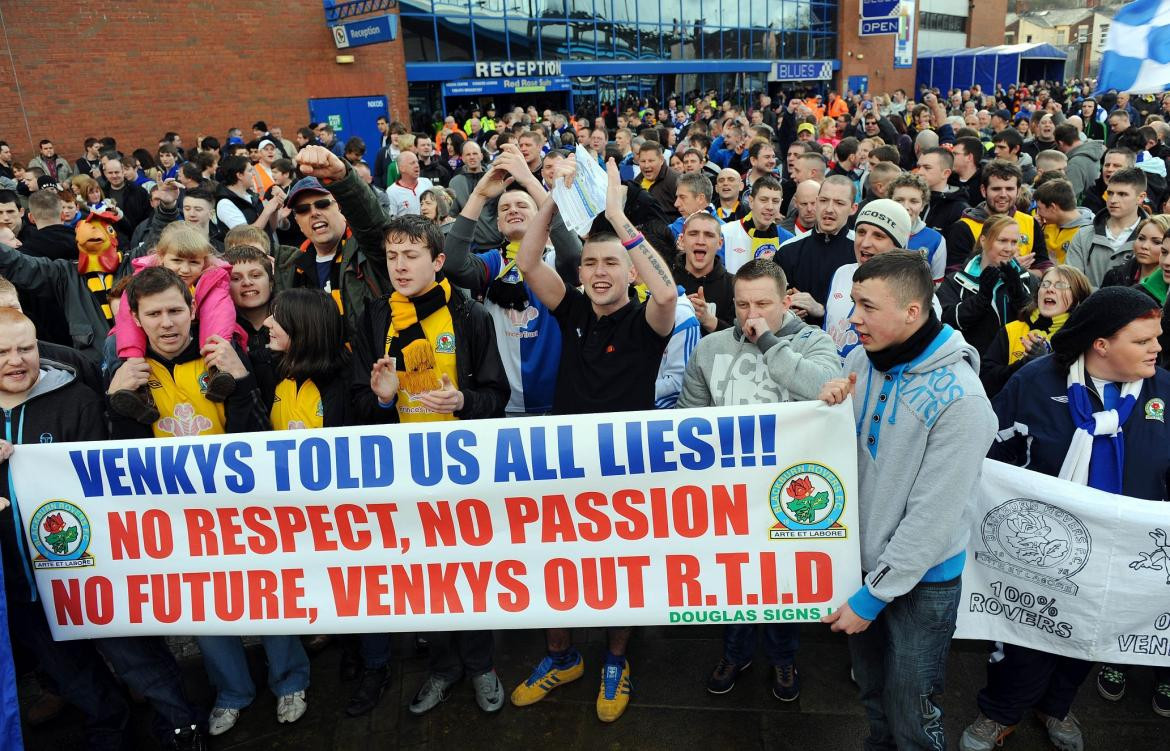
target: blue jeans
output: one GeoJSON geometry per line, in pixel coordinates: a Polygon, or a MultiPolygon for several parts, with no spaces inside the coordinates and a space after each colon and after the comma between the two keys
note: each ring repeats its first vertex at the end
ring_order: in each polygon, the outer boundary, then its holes
{"type": "MultiPolygon", "coordinates": [[[[256,689],[250,673],[244,648],[240,636],[198,636],[197,639],[209,678],[217,690],[216,707],[241,710],[255,699],[256,689]]],[[[260,638],[267,657],[269,687],[275,696],[282,696],[306,689],[309,684],[309,660],[299,638],[295,636],[265,636],[260,638]]]]}
{"type": "Polygon", "coordinates": [[[944,688],[945,668],[961,593],[961,581],[957,578],[946,582],[923,582],[888,604],[865,632],[848,637],[852,664],[870,727],[869,736],[864,743],[864,749],[926,749],[944,751],[946,747],[941,709],[937,701],[944,688]]]}
{"type": "MultiPolygon", "coordinates": [[[[794,662],[799,643],[799,626],[795,624],[763,623],[763,631],[764,651],[770,663],[775,666],[788,665],[794,662]]],[[[753,659],[757,646],[757,624],[728,624],[724,631],[724,657],[727,661],[737,665],[745,664],[753,659]]]]}

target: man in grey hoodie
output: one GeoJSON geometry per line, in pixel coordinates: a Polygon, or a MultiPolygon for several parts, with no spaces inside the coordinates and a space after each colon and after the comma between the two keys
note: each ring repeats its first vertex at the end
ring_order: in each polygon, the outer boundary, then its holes
{"type": "MultiPolygon", "coordinates": [[[[739,268],[734,279],[735,326],[709,334],[696,346],[687,367],[678,408],[774,403],[815,398],[823,385],[840,372],[839,360],[833,339],[819,328],[806,324],[790,310],[792,299],[783,270],[770,259],[752,259],[739,268]]],[[[796,624],[765,623],[765,651],[773,667],[772,694],[781,701],[792,701],[799,697],[799,680],[794,663],[799,632],[796,624]]],[[[708,692],[724,695],[734,687],[737,676],[752,663],[757,638],[755,624],[728,624],[724,631],[724,652],[707,683],[708,692]]]]}
{"type": "Polygon", "coordinates": [[[1074,196],[1079,201],[1087,189],[1094,184],[1101,173],[1101,162],[1106,149],[1103,141],[1090,139],[1082,142],[1074,125],[1066,123],[1057,127],[1054,136],[1056,140],[1056,148],[1065,154],[1068,159],[1066,175],[1073,188],[1074,196]]]}
{"type": "Polygon", "coordinates": [[[848,377],[827,382],[819,397],[831,405],[842,404],[862,381],[865,395],[852,403],[858,429],[859,525],[864,584],[843,606],[821,619],[849,635],[852,664],[871,729],[865,748],[946,749],[939,695],[943,692],[944,670],[957,615],[966,549],[983,458],[998,424],[978,377],[978,355],[957,332],[939,322],[932,309],[933,279],[920,254],[895,249],[872,259],[855,272],[851,293],[856,306],[851,318],[862,346],[851,351],[844,364],[848,377]]]}

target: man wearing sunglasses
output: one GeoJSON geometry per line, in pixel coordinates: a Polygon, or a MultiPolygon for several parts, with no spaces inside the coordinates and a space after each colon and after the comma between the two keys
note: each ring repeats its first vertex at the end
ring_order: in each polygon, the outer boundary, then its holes
{"type": "Polygon", "coordinates": [[[384,261],[383,234],[387,219],[374,194],[344,161],[324,147],[311,145],[303,148],[295,160],[302,173],[309,175],[293,185],[286,201],[299,228],[307,240],[298,247],[280,246],[275,249],[275,291],[300,287],[322,289],[331,294],[346,320],[348,337],[352,333],[367,303],[391,290],[384,261]]]}

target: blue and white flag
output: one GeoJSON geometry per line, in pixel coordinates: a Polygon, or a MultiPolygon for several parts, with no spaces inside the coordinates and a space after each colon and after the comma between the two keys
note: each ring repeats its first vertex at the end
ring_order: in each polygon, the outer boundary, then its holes
{"type": "Polygon", "coordinates": [[[1170,90],[1170,0],[1136,0],[1119,9],[1109,30],[1102,59],[1098,81],[1098,92],[1114,89],[1119,92],[1152,93],[1170,90]]]}

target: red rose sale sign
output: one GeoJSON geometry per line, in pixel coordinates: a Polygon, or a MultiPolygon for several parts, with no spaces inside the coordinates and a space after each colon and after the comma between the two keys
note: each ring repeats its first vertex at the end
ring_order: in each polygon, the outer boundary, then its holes
{"type": "Polygon", "coordinates": [[[855,438],[851,407],[808,402],[780,405],[299,431],[117,442],[19,446],[10,462],[28,561],[56,638],[160,634],[276,634],[577,626],[814,621],[834,609],[861,585],[857,538],[855,438]]]}

